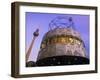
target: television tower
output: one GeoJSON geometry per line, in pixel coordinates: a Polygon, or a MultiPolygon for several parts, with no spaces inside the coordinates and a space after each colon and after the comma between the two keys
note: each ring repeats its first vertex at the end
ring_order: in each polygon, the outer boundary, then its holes
{"type": "Polygon", "coordinates": [[[26,62],[28,62],[30,54],[32,50],[33,45],[36,38],[37,36],[38,38],[39,33],[39,29],[37,29],[33,34],[33,38],[28,50],[26,54],[26,62]]]}

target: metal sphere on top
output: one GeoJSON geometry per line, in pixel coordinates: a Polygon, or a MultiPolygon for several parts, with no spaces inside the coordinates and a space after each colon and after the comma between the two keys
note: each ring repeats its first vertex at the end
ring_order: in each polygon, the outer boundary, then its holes
{"type": "Polygon", "coordinates": [[[32,34],[36,37],[39,35],[39,29],[38,29],[32,34]]]}
{"type": "Polygon", "coordinates": [[[70,28],[75,29],[74,24],[72,17],[63,16],[59,16],[55,18],[50,22],[49,26],[50,30],[57,28],[70,28]]]}

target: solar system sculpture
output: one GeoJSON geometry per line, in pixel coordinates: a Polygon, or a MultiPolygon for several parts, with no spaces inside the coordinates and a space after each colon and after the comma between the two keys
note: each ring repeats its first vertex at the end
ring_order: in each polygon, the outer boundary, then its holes
{"type": "MultiPolygon", "coordinates": [[[[63,17],[59,16],[57,17],[50,22],[49,27],[49,31],[46,33],[45,34],[42,40],[40,50],[38,54],[37,61],[34,63],[31,61],[32,62],[27,62],[27,66],[29,67],[36,66],[50,66],[67,65],[72,65],[85,64],[89,64],[89,60],[86,56],[86,52],[85,45],[82,39],[80,34],[75,28],[74,23],[72,17],[63,17]],[[35,64],[36,65],[31,65],[33,64],[35,64]]],[[[37,34],[39,30],[35,32],[35,33],[37,32],[37,34]]],[[[34,37],[36,37],[35,34],[34,37]]],[[[32,49],[32,46],[31,47],[32,49]]]]}

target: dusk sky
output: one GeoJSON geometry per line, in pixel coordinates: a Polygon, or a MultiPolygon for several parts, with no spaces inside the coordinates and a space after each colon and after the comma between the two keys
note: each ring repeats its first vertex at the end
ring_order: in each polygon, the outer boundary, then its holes
{"type": "Polygon", "coordinates": [[[26,19],[25,18],[26,22],[26,34],[25,32],[26,36],[26,43],[25,41],[26,47],[26,52],[27,50],[28,49],[33,37],[33,33],[38,27],[39,31],[39,35],[36,39],[34,43],[33,48],[31,52],[31,54],[29,60],[30,61],[36,61],[38,53],[40,49],[40,45],[43,37],[45,33],[49,31],[49,24],[51,21],[52,20],[58,16],[62,16],[62,17],[66,16],[74,18],[73,19],[75,29],[81,34],[82,40],[83,40],[85,44],[87,54],[86,52],[86,54],[89,59],[89,51],[90,53],[89,49],[90,51],[89,47],[90,49],[89,44],[90,46],[89,40],[90,42],[89,37],[89,15],[84,15],[68,14],[61,14],[45,13],[38,13],[30,12],[26,12],[26,17],[25,15],[26,19]]]}

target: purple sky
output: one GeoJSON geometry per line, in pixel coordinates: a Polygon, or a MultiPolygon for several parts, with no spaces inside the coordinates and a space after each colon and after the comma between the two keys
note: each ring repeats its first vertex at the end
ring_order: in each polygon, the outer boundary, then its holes
{"type": "Polygon", "coordinates": [[[40,13],[26,12],[26,34],[25,32],[26,36],[26,43],[25,41],[26,45],[26,48],[27,50],[32,40],[33,36],[33,32],[38,28],[39,28],[39,36],[37,37],[33,46],[33,48],[31,52],[31,54],[29,60],[36,61],[39,49],[40,49],[40,45],[44,34],[49,30],[49,24],[51,21],[52,20],[58,16],[65,16],[72,17],[73,19],[74,25],[76,29],[81,35],[83,41],[84,41],[87,53],[88,54],[86,54],[89,59],[89,44],[90,46],[89,39],[89,15],[83,15],[67,14],[58,14],[44,13],[40,13]]]}

